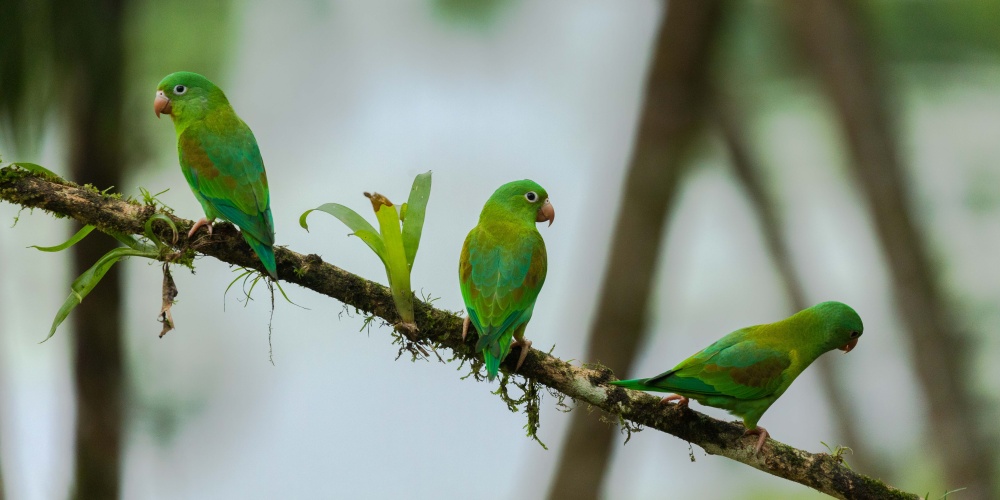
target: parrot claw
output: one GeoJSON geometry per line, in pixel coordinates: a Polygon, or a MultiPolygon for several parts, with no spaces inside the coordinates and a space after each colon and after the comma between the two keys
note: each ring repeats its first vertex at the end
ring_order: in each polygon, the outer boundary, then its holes
{"type": "Polygon", "coordinates": [[[757,443],[755,447],[755,456],[759,453],[769,435],[768,431],[762,427],[758,426],[753,429],[747,429],[743,435],[759,435],[757,443]]]}
{"type": "Polygon", "coordinates": [[[462,336],[462,341],[465,342],[471,322],[470,317],[466,316],[463,321],[462,336]]]}
{"type": "Polygon", "coordinates": [[[517,372],[520,368],[525,360],[530,350],[532,343],[530,340],[524,339],[516,340],[511,344],[512,348],[517,346],[521,348],[519,359],[514,371],[517,372]]]}
{"type": "Polygon", "coordinates": [[[680,407],[687,408],[690,402],[689,398],[680,395],[674,394],[661,399],[661,403],[665,404],[673,401],[677,401],[677,406],[680,407]]]}
{"type": "Polygon", "coordinates": [[[188,236],[190,240],[200,227],[206,226],[209,236],[212,236],[213,227],[210,221],[206,218],[202,218],[196,222],[189,231],[188,236]]]}

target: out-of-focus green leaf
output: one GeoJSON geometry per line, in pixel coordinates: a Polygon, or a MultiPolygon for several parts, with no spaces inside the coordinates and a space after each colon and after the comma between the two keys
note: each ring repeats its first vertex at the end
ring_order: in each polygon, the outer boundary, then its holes
{"type": "Polygon", "coordinates": [[[431,3],[435,14],[440,18],[451,23],[485,30],[495,25],[499,17],[514,4],[514,0],[433,0],[431,3]]]}
{"type": "Polygon", "coordinates": [[[402,233],[402,239],[405,251],[408,268],[412,270],[413,263],[417,252],[421,236],[422,228],[425,218],[425,212],[431,190],[431,170],[417,176],[412,185],[408,201],[404,206],[404,210],[399,219],[403,220],[402,233]]]}
{"type": "Polygon", "coordinates": [[[113,265],[123,258],[133,256],[156,257],[146,252],[129,248],[115,248],[104,255],[92,266],[74,280],[71,286],[71,293],[59,310],[55,317],[48,335],[42,342],[46,341],[53,336],[56,330],[76,306],[80,304],[83,300],[103,278],[113,265]]]}
{"type": "Polygon", "coordinates": [[[87,225],[82,228],[69,239],[63,243],[55,246],[44,247],[33,245],[29,248],[35,248],[41,251],[48,252],[58,252],[66,249],[72,246],[82,240],[94,230],[95,226],[91,225],[87,225]]]}
{"type": "Polygon", "coordinates": [[[59,180],[63,180],[62,177],[47,169],[37,164],[25,162],[15,162],[11,164],[24,170],[41,175],[45,177],[53,178],[59,180]]]}
{"type": "Polygon", "coordinates": [[[338,219],[352,230],[353,234],[366,243],[379,257],[384,263],[386,260],[386,248],[384,242],[375,229],[371,224],[356,212],[345,206],[334,203],[326,203],[315,209],[308,210],[300,216],[300,225],[308,231],[306,219],[309,214],[314,211],[321,211],[330,214],[338,219]]]}

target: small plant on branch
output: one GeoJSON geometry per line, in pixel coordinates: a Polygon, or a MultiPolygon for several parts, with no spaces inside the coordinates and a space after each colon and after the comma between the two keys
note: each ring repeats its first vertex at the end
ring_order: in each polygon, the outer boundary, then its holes
{"type": "Polygon", "coordinates": [[[431,188],[431,171],[416,176],[408,200],[398,208],[388,198],[378,193],[363,193],[371,201],[379,226],[379,231],[354,210],[336,203],[327,203],[303,213],[300,218],[300,225],[308,231],[307,216],[317,210],[330,214],[341,221],[379,257],[385,267],[392,295],[400,321],[394,325],[395,329],[412,340],[416,337],[417,327],[415,321],[410,275],[419,243],[431,188]]]}
{"type": "MultiPolygon", "coordinates": [[[[108,232],[117,240],[126,246],[111,249],[73,281],[71,285],[71,292],[56,314],[44,342],[53,336],[58,328],[75,308],[79,305],[100,282],[110,269],[121,260],[130,257],[143,257],[155,260],[160,259],[162,255],[170,251],[170,246],[161,241],[154,231],[153,223],[158,220],[170,227],[172,234],[172,245],[177,243],[177,229],[175,223],[165,215],[157,213],[147,219],[144,226],[144,238],[138,238],[125,234],[108,232]]],[[[95,225],[86,225],[66,241],[58,245],[46,247],[34,245],[32,247],[44,252],[54,253],[66,250],[84,239],[95,229],[95,225]]],[[[15,162],[10,165],[42,176],[48,179],[65,182],[60,176],[41,166],[33,163],[15,162]]],[[[164,327],[161,336],[174,327],[166,301],[160,317],[164,327]]],[[[165,262],[164,267],[164,285],[166,288],[168,279],[172,287],[173,282],[165,262]]],[[[144,198],[155,200],[155,195],[148,195],[148,191],[141,189],[144,198]]],[[[170,302],[177,294],[175,288],[170,302]]]]}
{"type": "MultiPolygon", "coordinates": [[[[127,246],[115,248],[106,253],[93,265],[76,278],[71,285],[71,292],[57,313],[47,336],[43,341],[52,337],[57,329],[68,316],[99,283],[111,268],[122,259],[130,257],[143,257],[157,261],[162,252],[170,250],[154,233],[152,223],[158,219],[164,222],[171,228],[175,242],[177,237],[177,230],[173,221],[161,214],[155,214],[146,221],[145,228],[145,235],[148,241],[123,234],[112,234],[115,238],[127,246]]],[[[63,244],[50,247],[32,246],[36,249],[47,252],[58,252],[71,247],[89,235],[96,228],[91,225],[86,225],[63,244]]],[[[167,267],[164,267],[165,280],[168,275],[167,267]]],[[[163,333],[169,330],[165,328],[163,333]]],[[[171,319],[170,328],[173,324],[171,319]]]]}

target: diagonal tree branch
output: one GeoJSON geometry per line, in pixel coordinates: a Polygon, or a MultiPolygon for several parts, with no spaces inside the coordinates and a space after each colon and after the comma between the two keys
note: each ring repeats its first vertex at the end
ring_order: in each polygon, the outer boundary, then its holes
{"type": "MultiPolygon", "coordinates": [[[[519,374],[576,400],[587,403],[635,424],[660,430],[697,445],[709,454],[723,456],[776,476],[796,482],[838,498],[853,499],[883,498],[918,499],[917,495],[903,492],[877,480],[853,471],[838,457],[823,453],[813,454],[770,439],[758,455],[752,453],[754,437],[743,438],[743,425],[715,419],[693,410],[664,407],[658,397],[605,384],[614,378],[609,369],[597,366],[576,367],[549,354],[532,349],[519,374]]],[[[53,180],[9,166],[0,170],[0,199],[28,208],[38,208],[91,225],[104,232],[143,234],[145,222],[157,211],[156,207],[101,194],[93,188],[79,186],[63,180],[53,180]]],[[[336,299],[351,307],[376,315],[392,323],[398,321],[389,289],[326,263],[318,255],[305,255],[279,247],[276,252],[279,278],[336,299]]],[[[188,248],[230,264],[256,269],[260,263],[231,224],[217,224],[213,237],[201,237],[189,242],[183,235],[193,222],[165,213],[183,233],[177,244],[177,250],[188,248]]],[[[474,339],[461,342],[461,317],[416,300],[415,309],[420,341],[452,350],[458,358],[475,360],[474,339]]],[[[164,242],[170,240],[167,225],[157,220],[154,225],[164,242]]],[[[501,366],[509,374],[516,359],[510,356],[501,366]]]]}

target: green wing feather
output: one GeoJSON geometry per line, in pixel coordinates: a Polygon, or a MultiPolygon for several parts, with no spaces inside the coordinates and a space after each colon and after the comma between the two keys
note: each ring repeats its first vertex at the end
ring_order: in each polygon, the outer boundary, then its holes
{"type": "Polygon", "coordinates": [[[209,219],[220,218],[239,226],[248,242],[261,259],[265,267],[272,276],[276,275],[273,251],[274,237],[274,225],[269,203],[269,192],[263,163],[257,143],[249,127],[231,112],[218,114],[218,119],[210,124],[197,123],[186,128],[178,138],[178,147],[182,171],[209,219]]]}
{"type": "Polygon", "coordinates": [[[508,355],[515,332],[530,320],[534,305],[545,278],[547,269],[546,249],[539,233],[532,227],[524,231],[513,230],[501,224],[481,223],[470,232],[463,246],[460,262],[460,281],[462,293],[470,319],[480,336],[476,349],[483,351],[490,380],[496,377],[500,362],[508,355]]]}

